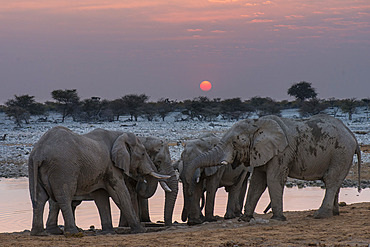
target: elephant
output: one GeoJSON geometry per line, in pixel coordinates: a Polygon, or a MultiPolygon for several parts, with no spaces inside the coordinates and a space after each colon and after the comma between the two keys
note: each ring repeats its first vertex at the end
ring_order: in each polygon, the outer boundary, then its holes
{"type": "MultiPolygon", "coordinates": [[[[159,174],[141,142],[134,134],[97,129],[83,135],[76,134],[67,128],[58,125],[47,131],[35,145],[30,155],[28,163],[29,175],[29,187],[33,210],[33,217],[31,235],[46,235],[43,223],[43,212],[46,201],[50,198],[57,202],[62,211],[65,224],[65,233],[78,233],[72,208],[72,201],[74,196],[82,196],[90,194],[96,202],[99,212],[110,211],[105,208],[109,203],[107,194],[112,198],[119,208],[131,228],[131,232],[136,233],[145,232],[145,228],[141,225],[133,207],[128,189],[124,181],[125,176],[139,180],[146,184],[146,189],[140,191],[143,195],[151,193],[152,188],[151,184],[158,184],[158,179],[165,180],[171,176],[159,174]]],[[[111,228],[111,216],[101,215],[102,227],[111,228]]]]}
{"type": "MultiPolygon", "coordinates": [[[[214,206],[217,189],[223,186],[228,193],[227,209],[224,218],[229,219],[241,216],[241,214],[243,203],[245,197],[249,172],[247,167],[243,166],[239,166],[234,169],[231,164],[226,166],[198,168],[196,171],[196,179],[195,192],[191,197],[184,192],[184,204],[182,214],[182,221],[187,221],[188,225],[202,224],[205,221],[216,221],[216,217],[214,215],[214,206]],[[200,200],[205,190],[206,194],[205,211],[205,219],[201,213],[200,200]]],[[[212,134],[207,134],[198,139],[192,140],[186,142],[180,160],[177,165],[180,174],[180,178],[183,182],[185,179],[185,172],[186,168],[191,162],[195,158],[200,154],[209,150],[219,142],[219,138],[212,134]]],[[[183,183],[183,192],[187,191],[187,183],[183,183]]]]}
{"type": "MultiPolygon", "coordinates": [[[[164,219],[165,225],[169,226],[172,225],[172,220],[173,212],[178,191],[178,182],[175,171],[173,167],[169,150],[168,142],[159,138],[150,136],[148,137],[138,137],[141,142],[144,146],[150,158],[158,171],[159,172],[172,177],[166,181],[170,189],[165,189],[165,198],[164,219]]],[[[126,177],[125,179],[125,183],[129,190],[134,209],[141,222],[151,222],[149,214],[148,198],[154,194],[157,183],[155,183],[153,188],[145,196],[144,193],[138,193],[137,189],[142,188],[144,184],[132,178],[126,177]]],[[[49,213],[46,225],[46,231],[52,234],[62,234],[62,232],[57,225],[58,214],[60,209],[57,203],[49,199],[49,213]]],[[[76,207],[84,200],[93,200],[92,195],[84,195],[84,196],[73,197],[72,208],[74,213],[76,207]]],[[[111,221],[111,218],[107,216],[111,214],[109,206],[101,208],[106,211],[100,212],[100,215],[108,218],[100,221],[104,222],[111,221]]],[[[114,233],[110,223],[108,227],[102,224],[102,233],[114,233]]],[[[121,212],[119,227],[127,226],[128,224],[121,212]]],[[[105,196],[108,197],[110,196],[104,191],[99,191],[100,195],[99,198],[103,198],[105,192],[105,196]]],[[[109,200],[104,201],[109,203],[109,200]]]]}
{"type": "MultiPolygon", "coordinates": [[[[166,226],[172,225],[172,220],[173,212],[178,191],[178,182],[169,151],[168,142],[159,138],[150,136],[148,137],[139,137],[140,141],[142,142],[145,147],[148,154],[151,159],[156,167],[159,173],[171,176],[172,177],[166,181],[171,191],[165,190],[164,221],[166,226]]],[[[131,193],[134,207],[138,213],[139,218],[141,222],[151,222],[149,214],[148,200],[147,198],[153,195],[149,195],[145,198],[141,196],[136,193],[136,189],[134,189],[138,187],[138,182],[130,178],[126,183],[131,193]]],[[[127,224],[121,214],[119,226],[121,227],[127,225],[127,224]]]]}
{"type": "Polygon", "coordinates": [[[321,180],[325,183],[326,189],[324,198],[320,207],[314,214],[314,218],[326,218],[339,214],[338,196],[341,185],[352,165],[354,153],[358,155],[358,179],[360,185],[360,174],[361,152],[357,141],[354,135],[340,120],[325,114],[320,114],[304,120],[293,120],[272,115],[253,120],[249,119],[242,120],[234,124],[223,136],[218,144],[211,150],[198,156],[185,170],[185,181],[189,187],[188,194],[193,194],[195,186],[194,175],[197,168],[234,164],[242,164],[253,167],[250,184],[248,189],[244,212],[239,220],[250,221],[253,217],[254,210],[259,199],[267,186],[270,197],[272,210],[272,219],[287,220],[283,213],[283,192],[285,183],[288,176],[294,178],[306,180],[321,180]]]}

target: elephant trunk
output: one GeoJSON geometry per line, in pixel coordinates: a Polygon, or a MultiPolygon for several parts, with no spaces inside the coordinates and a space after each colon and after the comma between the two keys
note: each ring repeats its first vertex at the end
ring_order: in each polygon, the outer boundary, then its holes
{"type": "Polygon", "coordinates": [[[175,170],[172,167],[171,161],[167,162],[165,162],[169,164],[161,167],[165,169],[160,169],[160,173],[167,175],[171,177],[166,181],[166,183],[171,191],[165,190],[165,200],[164,213],[164,217],[165,225],[168,226],[172,225],[172,220],[175,203],[177,198],[178,190],[178,182],[175,170]]]}
{"type": "Polygon", "coordinates": [[[147,176],[147,178],[143,181],[139,181],[137,184],[136,190],[139,196],[145,199],[149,198],[153,196],[156,190],[158,185],[158,181],[157,179],[153,177],[147,176]]]}
{"type": "Polygon", "coordinates": [[[224,142],[220,141],[217,145],[207,152],[203,153],[193,160],[186,169],[185,174],[186,182],[190,184],[194,183],[193,179],[196,169],[202,167],[208,167],[220,165],[225,165],[231,163],[232,163],[233,155],[233,151],[231,147],[224,142]]]}

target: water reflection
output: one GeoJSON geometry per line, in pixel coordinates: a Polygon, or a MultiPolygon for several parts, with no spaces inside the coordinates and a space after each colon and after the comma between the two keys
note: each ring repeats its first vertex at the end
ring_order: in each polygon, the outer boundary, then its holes
{"type": "MultiPolygon", "coordinates": [[[[21,231],[31,228],[32,216],[32,208],[28,188],[28,179],[24,178],[17,179],[0,179],[0,232],[8,232],[21,231]]],[[[284,211],[298,211],[312,209],[316,209],[320,206],[325,190],[318,188],[311,187],[306,189],[290,188],[285,188],[284,197],[284,211]]],[[[90,201],[85,201],[77,208],[76,215],[76,222],[79,227],[86,229],[93,225],[100,229],[100,222],[97,210],[94,203],[90,201]]],[[[164,201],[164,192],[160,188],[149,202],[151,220],[154,222],[159,221],[163,221],[164,201]]],[[[350,203],[370,201],[370,189],[365,189],[359,194],[355,188],[342,188],[340,195],[340,201],[350,203]]],[[[224,189],[219,189],[216,198],[215,214],[221,216],[225,214],[227,199],[227,195],[224,189]]],[[[174,212],[173,220],[181,223],[181,214],[183,202],[181,187],[179,193],[174,212]]],[[[269,202],[268,192],[265,192],[259,202],[256,211],[261,214],[269,202]]],[[[112,202],[112,214],[114,226],[118,226],[119,216],[119,210],[112,202]]],[[[44,213],[45,223],[48,210],[47,204],[44,213]]],[[[64,224],[61,214],[59,220],[60,224],[64,224]]]]}

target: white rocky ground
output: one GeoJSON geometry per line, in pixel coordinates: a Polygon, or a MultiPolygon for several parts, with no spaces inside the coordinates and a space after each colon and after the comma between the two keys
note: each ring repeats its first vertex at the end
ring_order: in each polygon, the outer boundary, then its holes
{"type": "MultiPolygon", "coordinates": [[[[0,142],[0,177],[19,177],[28,175],[27,160],[33,146],[46,131],[55,126],[61,125],[71,129],[75,132],[81,134],[86,133],[96,128],[100,128],[127,131],[132,132],[140,136],[154,136],[167,139],[170,143],[171,156],[174,161],[179,159],[183,148],[180,142],[190,139],[194,139],[207,132],[212,132],[221,137],[223,133],[236,122],[233,122],[220,120],[211,122],[189,121],[175,121],[176,114],[167,117],[164,122],[160,120],[151,122],[139,118],[139,122],[131,122],[127,121],[127,117],[121,117],[120,121],[101,123],[78,123],[68,119],[62,124],[60,114],[52,114],[47,117],[47,121],[40,121],[35,117],[31,119],[31,124],[25,125],[21,128],[17,128],[13,121],[7,117],[4,113],[0,113],[0,137],[7,133],[6,139],[0,142]]],[[[368,114],[364,109],[359,109],[357,114],[354,115],[352,121],[347,120],[347,116],[343,114],[336,116],[340,119],[354,132],[360,145],[370,145],[370,120],[368,114]]],[[[283,117],[297,118],[299,114],[293,109],[291,110],[286,110],[281,113],[283,117]]],[[[362,159],[363,163],[370,163],[370,158],[368,153],[362,153],[362,159]]]]}

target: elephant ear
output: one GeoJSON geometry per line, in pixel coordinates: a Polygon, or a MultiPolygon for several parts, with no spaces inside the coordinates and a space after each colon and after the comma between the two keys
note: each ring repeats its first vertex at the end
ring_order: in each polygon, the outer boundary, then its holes
{"type": "Polygon", "coordinates": [[[128,138],[126,134],[123,134],[117,138],[113,145],[111,152],[111,158],[115,166],[119,168],[124,171],[125,174],[129,176],[130,172],[129,173],[130,167],[130,154],[126,143],[128,138]]]}
{"type": "Polygon", "coordinates": [[[220,167],[221,166],[214,166],[212,167],[205,167],[204,170],[205,176],[208,177],[213,175],[217,172],[220,167]]]}
{"type": "Polygon", "coordinates": [[[252,145],[250,151],[250,164],[252,167],[256,167],[264,165],[280,152],[281,152],[288,146],[288,142],[286,136],[284,132],[280,126],[276,121],[269,119],[261,119],[256,122],[258,129],[253,139],[252,145]]]}

